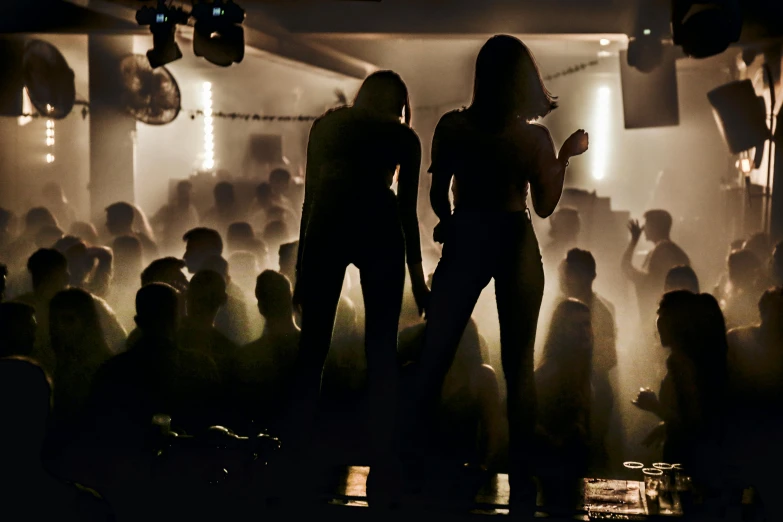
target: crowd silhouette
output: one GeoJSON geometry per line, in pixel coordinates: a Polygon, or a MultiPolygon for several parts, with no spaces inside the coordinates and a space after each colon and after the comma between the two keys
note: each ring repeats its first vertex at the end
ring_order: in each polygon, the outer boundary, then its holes
{"type": "Polygon", "coordinates": [[[588,151],[588,133],[577,129],[557,150],[547,128],[534,122],[557,108],[527,47],[515,37],[492,37],[478,53],[472,104],[441,116],[432,143],[430,204],[439,221],[431,234],[442,250],[435,272],[425,279],[421,226],[417,215],[422,154],[405,82],[393,71],[379,71],[366,78],[352,104],[328,111],[311,126],[304,182],[280,167],[259,182],[249,206],[241,204],[230,181],[216,182],[210,208],[197,208],[191,181],[177,183],[172,199],[150,219],[130,201],[108,205],[103,224],[80,221],[59,184],[45,185],[39,205],[20,217],[0,208],[0,384],[5,427],[1,430],[3,517],[23,511],[25,520],[133,520],[205,515],[206,510],[298,508],[318,505],[337,465],[368,465],[367,500],[374,509],[402,509],[412,496],[427,497],[440,507],[468,509],[478,488],[494,473],[509,474],[511,514],[532,515],[542,502],[554,512],[576,508],[582,478],[624,476],[635,445],[687,470],[694,487],[693,513],[721,518],[742,501],[744,487],[754,487],[759,507],[774,500],[781,477],[779,436],[783,433],[783,246],[758,233],[730,246],[724,275],[707,295],[684,249],[670,239],[674,220],[664,208],[647,210],[643,224],[629,222],[630,242],[615,266],[599,266],[593,253],[577,246],[582,217],[576,208],[558,206],[571,159],[588,151]],[[643,440],[626,440],[620,418],[617,307],[639,310],[632,356],[661,385],[654,391],[641,381],[633,405],[658,423],[643,440]],[[489,344],[473,315],[479,296],[493,279],[500,333],[499,347],[489,344]],[[593,288],[599,271],[623,273],[637,299],[612,303],[593,288]],[[179,486],[191,512],[151,508],[175,495],[162,477],[179,455],[188,455],[179,486]],[[556,280],[549,331],[537,332],[547,277],[556,280]],[[552,217],[551,244],[539,250],[527,197],[539,218],[552,217]],[[632,261],[643,235],[653,245],[640,269],[632,261]],[[256,465],[225,463],[248,447],[256,465]],[[219,447],[226,462],[210,463],[209,447],[219,447]],[[533,354],[537,335],[545,341],[537,365],[533,354]],[[254,477],[238,485],[233,476],[254,477]]]}

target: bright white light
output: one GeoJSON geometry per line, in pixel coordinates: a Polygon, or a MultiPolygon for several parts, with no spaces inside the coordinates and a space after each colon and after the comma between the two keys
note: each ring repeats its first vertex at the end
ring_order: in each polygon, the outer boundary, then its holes
{"type": "Polygon", "coordinates": [[[207,114],[204,120],[205,126],[207,125],[212,126],[213,124],[213,118],[211,115],[207,114]]]}
{"type": "Polygon", "coordinates": [[[741,161],[741,171],[746,174],[748,174],[752,171],[750,159],[746,158],[742,158],[741,161]]]}
{"type": "Polygon", "coordinates": [[[203,89],[206,93],[206,91],[211,91],[212,86],[211,82],[203,82],[203,89]]]}
{"type": "MultiPolygon", "coordinates": [[[[211,107],[204,110],[205,118],[207,118],[209,118],[209,121],[211,124],[213,111],[211,107]]],[[[205,123],[208,121],[205,119],[205,123]]]]}
{"type": "Polygon", "coordinates": [[[46,140],[46,145],[50,147],[54,145],[55,141],[54,138],[50,137],[49,136],[46,140]]]}
{"type": "Polygon", "coordinates": [[[603,46],[607,46],[611,43],[609,39],[603,38],[599,40],[600,45],[603,46]]]}
{"type": "Polygon", "coordinates": [[[49,137],[54,137],[54,129],[47,129],[46,132],[46,136],[49,137]]]}
{"type": "Polygon", "coordinates": [[[54,128],[54,121],[52,120],[47,120],[46,123],[46,128],[49,129],[50,129],[54,128]]]}
{"type": "Polygon", "coordinates": [[[214,161],[209,160],[205,160],[203,164],[203,168],[206,170],[210,170],[214,168],[214,161]]]}
{"type": "Polygon", "coordinates": [[[644,36],[645,34],[646,36],[651,34],[651,30],[649,29],[644,29],[643,32],[644,36]]]}
{"type": "Polygon", "coordinates": [[[592,175],[593,179],[598,180],[604,179],[606,175],[609,150],[608,147],[609,137],[610,101],[611,89],[606,86],[602,86],[597,89],[596,96],[596,102],[594,105],[594,112],[593,123],[590,134],[591,139],[590,148],[590,152],[592,160],[592,175]]]}
{"type": "Polygon", "coordinates": [[[50,113],[54,112],[54,107],[48,104],[46,106],[46,110],[49,114],[50,113]]]}
{"type": "Polygon", "coordinates": [[[203,90],[202,96],[204,120],[204,125],[203,129],[204,135],[204,158],[202,164],[202,170],[211,170],[215,167],[214,123],[213,114],[212,85],[210,82],[203,82],[202,86],[203,90]]]}
{"type": "Polygon", "coordinates": [[[53,154],[50,153],[46,155],[46,159],[47,163],[51,164],[52,163],[55,161],[55,158],[53,154]]]}

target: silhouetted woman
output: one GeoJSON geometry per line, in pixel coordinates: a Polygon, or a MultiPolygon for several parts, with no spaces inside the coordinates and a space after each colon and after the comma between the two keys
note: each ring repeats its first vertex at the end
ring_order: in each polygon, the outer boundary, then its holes
{"type": "Polygon", "coordinates": [[[373,401],[371,422],[374,446],[378,451],[374,469],[378,469],[392,447],[395,415],[397,371],[397,332],[403,297],[406,258],[419,310],[423,310],[429,293],[422,270],[419,231],[416,210],[421,156],[419,139],[409,125],[411,117],[407,88],[398,75],[390,71],[373,73],[364,81],[352,105],[329,111],[314,123],[309,138],[305,194],[294,300],[302,310],[301,341],[296,373],[293,432],[296,441],[307,447],[324,364],[330,345],[337,307],[347,266],[353,263],[360,271],[366,314],[365,341],[368,370],[368,390],[373,401]],[[397,193],[391,190],[396,171],[397,175],[397,193]]]}
{"type": "Polygon", "coordinates": [[[659,398],[650,389],[643,389],[634,402],[639,408],[657,415],[663,422],[647,437],[646,444],[663,442],[663,458],[665,462],[675,462],[684,464],[697,483],[704,487],[719,487],[720,460],[725,421],[728,347],[724,319],[717,301],[710,294],[693,294],[687,291],[675,291],[665,294],[659,306],[657,324],[661,345],[672,351],[666,362],[668,372],[661,383],[659,398]]]}
{"type": "MultiPolygon", "coordinates": [[[[484,45],[477,58],[473,101],[471,106],[444,114],[436,128],[432,149],[430,202],[440,221],[435,230],[435,239],[444,244],[442,256],[434,276],[421,374],[422,406],[428,409],[436,400],[462,334],[482,290],[494,277],[500,323],[502,363],[508,387],[512,502],[517,503],[525,490],[528,508],[534,499],[530,474],[530,448],[535,420],[535,400],[533,378],[533,350],[536,327],[544,286],[541,256],[526,204],[527,192],[530,185],[535,212],[543,218],[551,215],[559,202],[569,158],[587,151],[587,134],[580,130],[569,136],[557,155],[547,128],[530,123],[546,115],[558,105],[544,86],[535,61],[527,47],[516,38],[502,35],[493,37],[484,45]],[[453,178],[455,207],[453,213],[449,198],[449,188],[453,178]]],[[[420,420],[429,416],[420,409],[420,420]]]]}

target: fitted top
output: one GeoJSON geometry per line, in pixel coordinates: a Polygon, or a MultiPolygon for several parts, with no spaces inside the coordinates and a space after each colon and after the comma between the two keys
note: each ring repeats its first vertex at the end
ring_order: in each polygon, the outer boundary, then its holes
{"type": "Polygon", "coordinates": [[[540,133],[544,132],[551,143],[548,132],[544,127],[520,121],[496,131],[488,130],[481,126],[469,109],[462,108],[445,114],[438,123],[432,143],[432,160],[429,173],[444,171],[454,175],[454,209],[473,210],[525,209],[529,182],[539,171],[539,161],[544,151],[540,133]]]}

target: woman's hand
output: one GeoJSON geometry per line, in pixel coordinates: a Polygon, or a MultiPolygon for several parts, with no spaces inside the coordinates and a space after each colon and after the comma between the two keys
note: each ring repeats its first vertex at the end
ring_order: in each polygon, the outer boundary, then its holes
{"type": "Polygon", "coordinates": [[[661,422],[643,439],[642,444],[646,447],[661,446],[665,442],[666,436],[666,427],[664,422],[661,422]]]}
{"type": "Polygon", "coordinates": [[[639,393],[636,399],[632,401],[633,404],[642,410],[654,413],[658,411],[660,404],[656,395],[650,388],[641,388],[639,393]]]}
{"type": "Polygon", "coordinates": [[[587,151],[589,146],[589,135],[583,129],[579,129],[569,136],[561,148],[560,153],[561,160],[562,158],[568,159],[568,158],[580,155],[587,151]]]}

